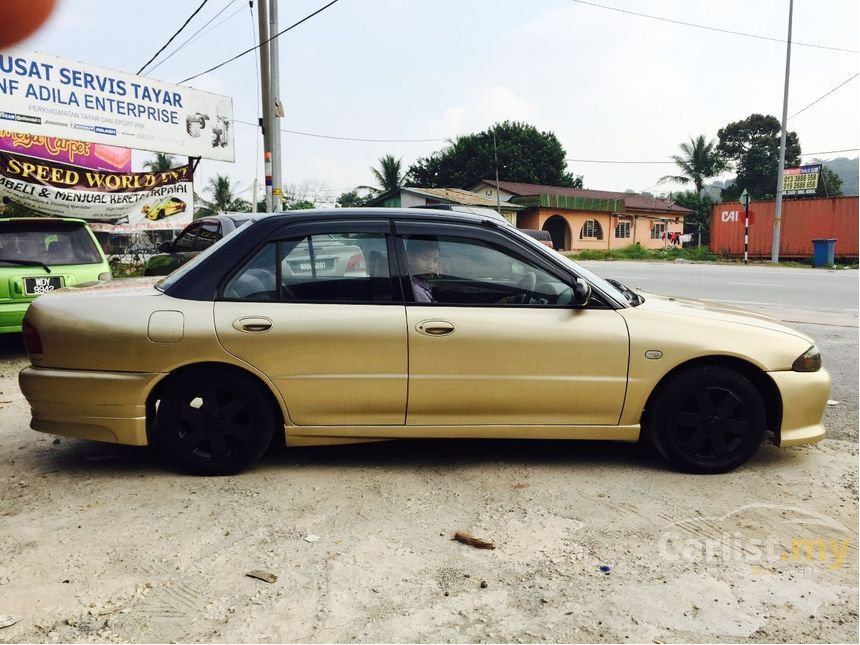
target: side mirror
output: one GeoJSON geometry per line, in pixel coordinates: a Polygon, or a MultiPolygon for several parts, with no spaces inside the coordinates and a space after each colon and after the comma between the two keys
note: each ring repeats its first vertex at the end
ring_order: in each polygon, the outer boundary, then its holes
{"type": "Polygon", "coordinates": [[[587,304],[591,296],[592,289],[589,283],[578,277],[573,285],[574,289],[574,299],[573,304],[576,306],[582,306],[587,304]]]}
{"type": "Polygon", "coordinates": [[[158,244],[158,251],[163,252],[171,252],[173,249],[173,241],[166,241],[158,244]]]}

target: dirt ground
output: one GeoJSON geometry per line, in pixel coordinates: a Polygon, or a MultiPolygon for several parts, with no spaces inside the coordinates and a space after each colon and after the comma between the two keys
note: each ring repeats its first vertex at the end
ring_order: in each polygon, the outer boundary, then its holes
{"type": "Polygon", "coordinates": [[[0,615],[18,621],[0,630],[0,642],[391,642],[787,641],[858,642],[858,556],[857,319],[846,325],[794,324],[817,338],[834,379],[833,405],[826,412],[830,438],[814,446],[780,450],[766,444],[746,467],[720,477],[675,474],[650,452],[635,446],[585,442],[421,441],[275,451],[250,472],[230,478],[191,478],[167,470],[153,451],[41,435],[28,429],[29,410],[17,387],[16,373],[26,362],[17,339],[2,339],[0,358],[0,615]],[[479,550],[450,539],[457,529],[494,542],[495,550],[479,550]],[[245,575],[255,569],[278,576],[272,584],[245,575]]]}

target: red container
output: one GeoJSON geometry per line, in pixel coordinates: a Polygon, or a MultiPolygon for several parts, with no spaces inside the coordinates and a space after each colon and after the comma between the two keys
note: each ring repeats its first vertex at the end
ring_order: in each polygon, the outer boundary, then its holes
{"type": "MultiPolygon", "coordinates": [[[[842,258],[858,258],[858,196],[845,197],[797,199],[793,198],[783,199],[779,258],[810,258],[813,253],[812,239],[835,238],[835,256],[842,258]]],[[[710,248],[714,253],[730,256],[744,256],[744,209],[741,203],[716,203],[712,209],[710,248]]],[[[749,256],[771,258],[775,204],[774,200],[750,202],[750,223],[749,256]]]]}

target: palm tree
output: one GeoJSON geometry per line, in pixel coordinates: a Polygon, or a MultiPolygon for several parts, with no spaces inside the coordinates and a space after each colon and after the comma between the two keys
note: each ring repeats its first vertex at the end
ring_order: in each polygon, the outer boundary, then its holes
{"type": "Polygon", "coordinates": [[[153,172],[163,172],[171,169],[175,161],[173,155],[162,153],[155,153],[154,158],[144,163],[143,168],[153,172]]]}
{"type": "Polygon", "coordinates": [[[405,183],[405,174],[402,173],[401,159],[397,159],[392,155],[384,155],[378,159],[379,164],[379,168],[371,167],[371,171],[377,183],[377,186],[358,186],[357,188],[371,191],[375,195],[383,194],[400,187],[405,183]]]}
{"type": "Polygon", "coordinates": [[[674,155],[672,158],[683,174],[674,176],[668,175],[661,178],[661,182],[671,181],[686,184],[692,181],[696,189],[696,193],[700,195],[703,189],[704,181],[720,174],[727,166],[725,161],[716,149],[716,140],[706,142],[704,135],[699,135],[696,139],[690,138],[690,144],[683,143],[679,146],[684,155],[674,155]]]}
{"type": "Polygon", "coordinates": [[[247,212],[251,210],[251,205],[249,201],[237,196],[236,191],[237,186],[225,175],[217,175],[209,179],[206,188],[211,199],[201,199],[202,207],[195,214],[195,219],[212,214],[228,211],[237,212],[247,212]]]}

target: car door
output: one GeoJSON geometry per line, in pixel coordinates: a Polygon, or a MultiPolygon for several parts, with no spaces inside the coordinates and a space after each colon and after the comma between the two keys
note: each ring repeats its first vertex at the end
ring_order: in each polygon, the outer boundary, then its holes
{"type": "Polygon", "coordinates": [[[267,374],[284,397],[292,423],[303,426],[376,425],[404,425],[408,375],[407,362],[405,309],[396,270],[389,222],[357,222],[328,222],[290,225],[275,239],[271,240],[227,280],[214,307],[217,336],[226,350],[267,374]]]}
{"type": "Polygon", "coordinates": [[[397,222],[397,250],[406,274],[402,280],[408,299],[406,312],[409,347],[409,384],[407,424],[414,426],[475,425],[618,425],[626,390],[629,346],[626,324],[618,313],[596,298],[586,307],[572,307],[573,291],[570,278],[510,238],[487,226],[449,225],[397,222]],[[428,245],[439,247],[436,262],[419,259],[428,245]],[[433,302],[422,302],[425,289],[433,294],[433,302]]]}

